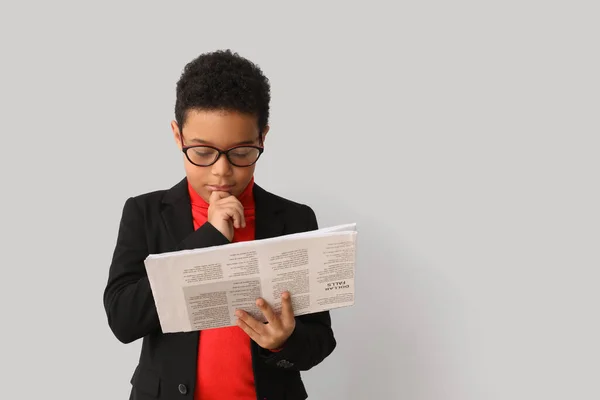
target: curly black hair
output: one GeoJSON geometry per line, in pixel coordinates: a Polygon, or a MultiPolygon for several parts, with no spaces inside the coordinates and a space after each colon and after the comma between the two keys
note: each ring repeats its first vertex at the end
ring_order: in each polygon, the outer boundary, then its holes
{"type": "Polygon", "coordinates": [[[270,89],[269,81],[257,65],[230,50],[220,50],[202,54],[186,65],[176,86],[175,118],[180,128],[184,126],[186,115],[189,110],[217,110],[234,111],[257,116],[259,130],[261,134],[268,124],[269,115],[270,89]]]}

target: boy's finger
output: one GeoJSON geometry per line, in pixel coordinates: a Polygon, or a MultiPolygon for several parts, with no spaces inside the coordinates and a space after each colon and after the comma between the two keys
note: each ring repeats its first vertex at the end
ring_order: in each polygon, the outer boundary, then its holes
{"type": "Polygon", "coordinates": [[[259,343],[261,339],[261,336],[253,329],[243,320],[238,318],[237,323],[237,324],[254,342],[259,343]]]}
{"type": "Polygon", "coordinates": [[[227,214],[233,219],[234,226],[237,230],[238,229],[242,226],[242,218],[240,214],[238,209],[235,207],[231,207],[227,210],[227,214]]]}
{"type": "Polygon", "coordinates": [[[234,209],[230,208],[220,208],[219,211],[219,218],[221,218],[231,223],[234,227],[236,226],[235,222],[235,218],[236,212],[234,209]]]}
{"type": "Polygon", "coordinates": [[[220,193],[225,193],[228,195],[222,198],[224,203],[239,203],[241,204],[240,200],[236,197],[232,195],[228,192],[222,192],[220,193]]]}
{"type": "Polygon", "coordinates": [[[240,219],[241,227],[245,228],[246,226],[244,211],[244,209],[241,203],[239,203],[237,208],[240,216],[240,219]]]}
{"type": "Polygon", "coordinates": [[[217,201],[224,198],[228,197],[231,195],[227,192],[219,191],[213,191],[210,196],[209,199],[209,204],[213,204],[217,201]]]}
{"type": "Polygon", "coordinates": [[[238,221],[238,228],[243,227],[245,227],[245,223],[244,212],[243,206],[240,204],[233,204],[232,203],[231,208],[235,213],[236,214],[234,218],[238,221]]]}
{"type": "Polygon", "coordinates": [[[282,312],[281,317],[282,315],[282,320],[284,323],[288,322],[293,322],[294,316],[290,293],[286,291],[282,293],[282,312]]]}
{"type": "Polygon", "coordinates": [[[277,323],[277,317],[271,306],[270,306],[264,299],[261,298],[257,299],[256,304],[261,311],[265,317],[268,323],[272,325],[276,325],[277,323]]]}
{"type": "Polygon", "coordinates": [[[242,321],[249,327],[259,336],[263,336],[265,332],[265,327],[263,323],[258,321],[249,314],[243,311],[239,310],[235,314],[238,318],[238,319],[242,321]]]}

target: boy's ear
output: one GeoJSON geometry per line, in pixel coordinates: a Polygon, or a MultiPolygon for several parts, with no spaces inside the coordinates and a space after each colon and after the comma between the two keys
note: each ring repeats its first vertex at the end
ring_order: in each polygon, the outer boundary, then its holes
{"type": "Polygon", "coordinates": [[[262,143],[264,144],[268,131],[269,133],[270,126],[267,125],[263,130],[262,133],[262,143]]]}
{"type": "Polygon", "coordinates": [[[174,119],[171,123],[171,127],[174,137],[175,141],[177,145],[180,150],[182,149],[181,137],[178,125],[176,121],[174,119]]]}

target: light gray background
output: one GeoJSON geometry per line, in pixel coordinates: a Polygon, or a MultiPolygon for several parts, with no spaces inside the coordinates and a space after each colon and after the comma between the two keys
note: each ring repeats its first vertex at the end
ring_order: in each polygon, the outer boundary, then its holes
{"type": "Polygon", "coordinates": [[[129,196],[170,186],[182,178],[183,166],[168,126],[173,114],[175,83],[185,63],[202,52],[228,47],[257,62],[272,81],[272,128],[256,178],[265,188],[315,208],[321,226],[357,221],[360,231],[356,306],[332,313],[339,346],[331,357],[304,376],[311,399],[409,399],[413,400],[600,399],[599,244],[599,31],[597,1],[484,1],[391,3],[305,2],[291,6],[278,2],[235,2],[219,5],[165,1],[161,6],[129,2],[2,2],[0,9],[1,71],[0,78],[2,205],[1,352],[0,399],[126,399],[140,344],[121,345],[109,331],[101,303],[123,202],[129,196]]]}

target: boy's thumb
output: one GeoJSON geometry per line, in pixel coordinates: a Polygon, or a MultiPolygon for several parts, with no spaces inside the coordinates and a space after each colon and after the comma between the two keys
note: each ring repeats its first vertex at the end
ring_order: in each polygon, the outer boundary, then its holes
{"type": "Polygon", "coordinates": [[[223,198],[229,197],[231,195],[227,192],[219,191],[213,191],[210,196],[209,199],[209,204],[211,204],[223,198]]]}

